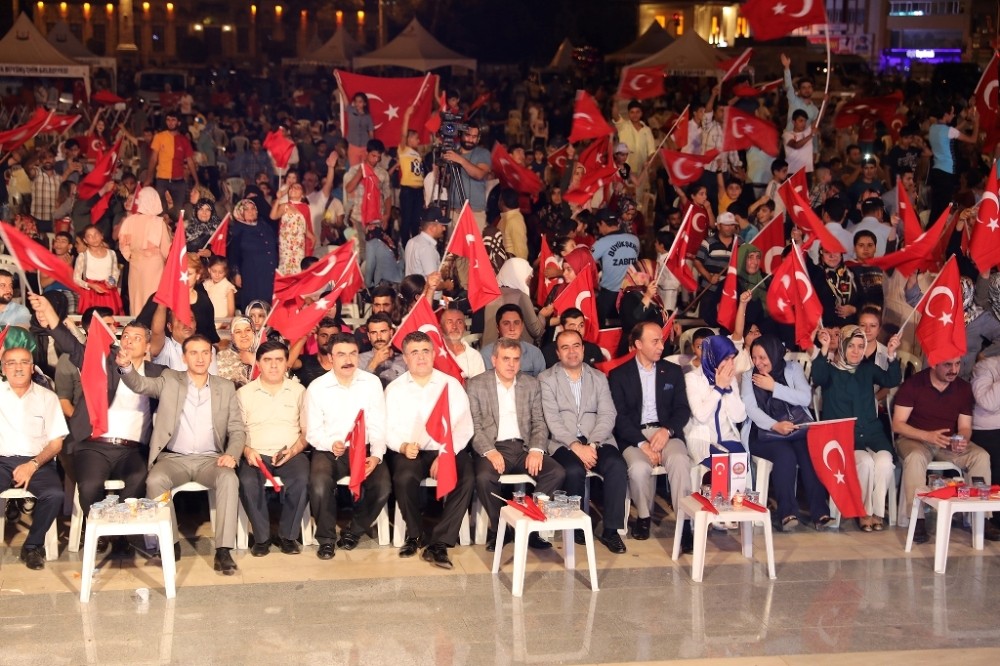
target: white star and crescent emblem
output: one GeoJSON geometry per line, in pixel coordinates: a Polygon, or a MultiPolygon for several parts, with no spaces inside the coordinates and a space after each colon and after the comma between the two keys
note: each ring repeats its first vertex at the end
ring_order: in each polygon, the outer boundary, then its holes
{"type": "Polygon", "coordinates": [[[831,440],[824,446],[823,451],[822,458],[825,465],[829,471],[833,472],[838,484],[845,484],[845,476],[841,470],[842,470],[846,462],[845,454],[842,445],[836,440],[831,440]],[[834,472],[833,468],[830,466],[829,455],[832,451],[837,451],[841,459],[841,463],[838,467],[838,471],[834,472]]]}
{"type": "Polygon", "coordinates": [[[927,316],[938,319],[944,326],[953,323],[953,312],[956,302],[955,294],[948,287],[942,286],[935,286],[928,295],[927,302],[923,310],[927,316]],[[932,312],[933,303],[936,297],[944,294],[948,299],[950,303],[949,307],[936,314],[932,312]]]}
{"type": "Polygon", "coordinates": [[[388,120],[393,120],[398,118],[398,114],[399,108],[391,104],[390,103],[384,113],[386,114],[388,120]]]}

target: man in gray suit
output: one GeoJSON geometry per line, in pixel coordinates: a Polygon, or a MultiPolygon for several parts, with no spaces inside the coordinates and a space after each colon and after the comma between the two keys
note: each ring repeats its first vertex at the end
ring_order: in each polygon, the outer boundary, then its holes
{"type": "MultiPolygon", "coordinates": [[[[571,495],[583,496],[589,470],[601,476],[604,482],[604,530],[598,538],[612,553],[626,553],[626,547],[617,531],[625,527],[625,501],[627,486],[627,467],[613,436],[616,411],[606,377],[599,371],[585,364],[583,338],[578,331],[564,330],[555,338],[559,363],[539,375],[544,416],[551,434],[549,445],[550,454],[565,470],[565,490],[571,495]]],[[[575,535],[579,543],[582,539],[582,532],[575,535]]]]}
{"type": "MultiPolygon", "coordinates": [[[[115,359],[124,384],[133,392],[160,399],[150,444],[146,496],[154,498],[179,485],[193,481],[216,490],[215,558],[213,567],[225,575],[234,575],[237,567],[229,552],[236,544],[238,501],[238,480],[235,470],[239,457],[243,454],[246,434],[233,382],[207,374],[212,358],[212,345],[206,337],[197,334],[185,339],[182,349],[187,368],[185,372],[166,369],[159,377],[144,377],[133,369],[131,355],[122,348],[115,359]]],[[[179,556],[179,537],[174,517],[174,556],[179,556]]]]}
{"type": "MultiPolygon", "coordinates": [[[[546,454],[547,430],[541,405],[541,391],[538,379],[520,373],[521,343],[516,339],[500,338],[493,347],[492,362],[494,370],[469,379],[466,385],[475,432],[471,443],[475,453],[476,484],[480,501],[487,511],[490,527],[486,550],[494,551],[499,514],[503,504],[493,493],[501,493],[500,474],[528,474],[536,480],[534,490],[549,495],[561,487],[565,474],[561,466],[546,454]]],[[[551,544],[532,532],[527,545],[534,548],[550,548],[551,544]]]]}

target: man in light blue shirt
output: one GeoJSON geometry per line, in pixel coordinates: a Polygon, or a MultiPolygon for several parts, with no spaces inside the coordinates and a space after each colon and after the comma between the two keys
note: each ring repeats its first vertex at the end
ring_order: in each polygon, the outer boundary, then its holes
{"type": "Polygon", "coordinates": [[[29,325],[31,317],[29,310],[22,304],[13,301],[13,274],[8,271],[0,269],[0,326],[12,325],[25,326],[29,325]]]}
{"type": "Polygon", "coordinates": [[[597,296],[598,315],[603,325],[609,319],[618,319],[617,302],[619,292],[628,270],[638,260],[640,247],[638,238],[622,229],[618,218],[610,211],[606,209],[599,212],[598,230],[601,235],[592,248],[594,256],[601,268],[600,290],[597,296]]]}

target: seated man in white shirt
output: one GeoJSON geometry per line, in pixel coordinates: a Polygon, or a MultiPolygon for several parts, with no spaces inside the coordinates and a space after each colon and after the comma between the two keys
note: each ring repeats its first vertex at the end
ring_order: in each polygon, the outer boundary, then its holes
{"type": "Polygon", "coordinates": [[[387,445],[394,453],[390,458],[394,493],[406,525],[406,538],[398,556],[405,558],[414,556],[419,551],[423,529],[423,520],[420,510],[420,484],[426,477],[437,478],[442,445],[432,440],[426,429],[427,420],[446,386],[451,421],[450,428],[455,454],[457,485],[444,499],[443,512],[429,539],[429,545],[422,554],[423,559],[443,568],[453,568],[447,549],[456,545],[463,518],[471,502],[474,485],[473,462],[466,448],[473,434],[473,424],[467,395],[457,380],[433,368],[434,344],[426,333],[418,331],[408,334],[403,341],[403,355],[409,370],[389,385],[385,392],[386,405],[392,405],[392,416],[387,423],[387,445]]]}
{"type": "Polygon", "coordinates": [[[440,313],[439,322],[441,331],[444,342],[461,369],[464,377],[469,378],[474,377],[485,372],[485,365],[479,353],[463,340],[467,331],[466,321],[464,313],[457,308],[450,306],[440,313]]]}
{"type": "Polygon", "coordinates": [[[56,468],[55,458],[62,448],[63,439],[69,432],[55,392],[32,382],[33,369],[32,354],[25,348],[13,347],[4,351],[0,360],[6,381],[0,383],[0,489],[21,488],[30,491],[36,498],[31,527],[20,552],[20,558],[30,570],[44,569],[45,557],[44,544],[45,536],[61,510],[64,498],[63,485],[56,468]]]}

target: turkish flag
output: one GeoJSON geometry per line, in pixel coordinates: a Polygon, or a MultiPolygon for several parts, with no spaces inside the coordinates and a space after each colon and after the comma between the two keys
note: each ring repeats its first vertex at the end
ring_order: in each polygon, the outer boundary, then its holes
{"type": "Polygon", "coordinates": [[[735,58],[724,60],[718,64],[718,68],[726,73],[719,80],[719,86],[727,80],[743,71],[749,64],[750,59],[752,55],[752,48],[747,48],[744,52],[735,58]]]}
{"type": "Polygon", "coordinates": [[[903,223],[903,240],[907,243],[914,241],[923,233],[923,229],[911,202],[910,198],[903,185],[901,178],[897,178],[896,190],[897,196],[897,208],[902,219],[903,223]]]}
{"type": "Polygon", "coordinates": [[[547,158],[547,162],[560,176],[565,170],[569,160],[569,154],[570,144],[567,144],[549,154],[547,158]]]}
{"type": "MultiPolygon", "coordinates": [[[[347,100],[351,100],[357,92],[366,93],[369,103],[369,113],[374,124],[374,136],[388,146],[398,145],[401,134],[403,115],[411,105],[415,106],[409,122],[410,129],[424,128],[421,143],[428,143],[430,135],[425,126],[433,111],[434,91],[438,89],[438,80],[436,75],[413,77],[373,77],[336,70],[334,74],[347,100]]],[[[346,134],[351,115],[341,111],[342,131],[346,134]]]]}
{"type": "Polygon", "coordinates": [[[163,305],[172,310],[178,319],[193,328],[195,324],[190,301],[190,287],[188,273],[186,242],[183,214],[178,220],[156,293],[154,295],[154,301],[163,305]]]}
{"type": "Polygon", "coordinates": [[[108,412],[109,406],[107,365],[111,347],[115,341],[115,337],[100,316],[94,316],[90,323],[80,375],[82,387],[92,429],[92,437],[102,437],[108,430],[108,412]]]}
{"type": "Polygon", "coordinates": [[[896,112],[903,98],[901,91],[897,91],[892,94],[878,97],[852,99],[844,104],[838,109],[834,119],[834,126],[838,129],[845,129],[859,125],[863,121],[874,117],[879,119],[887,126],[891,125],[896,116],[896,112]]]}
{"type": "Polygon", "coordinates": [[[663,96],[665,92],[664,81],[664,66],[639,67],[635,66],[622,68],[620,82],[617,94],[618,97],[641,100],[663,96]]]}
{"type": "Polygon", "coordinates": [[[68,115],[52,113],[47,115],[39,133],[55,133],[60,134],[72,128],[80,119],[81,115],[68,115]]]}
{"type": "Polygon", "coordinates": [[[809,278],[800,248],[796,245],[774,274],[767,295],[768,310],[774,320],[787,324],[794,323],[796,343],[805,351],[813,347],[813,335],[822,318],[823,308],[809,278]]]}
{"type": "Polygon", "coordinates": [[[807,202],[808,192],[808,182],[805,170],[802,168],[793,173],[787,180],[797,195],[807,202]]]}
{"type": "Polygon", "coordinates": [[[707,238],[709,231],[709,222],[707,212],[704,208],[697,206],[689,202],[685,216],[690,214],[691,220],[689,231],[689,242],[687,246],[687,256],[692,257],[697,253],[703,242],[707,238]]]}
{"type": "Polygon", "coordinates": [[[933,366],[945,361],[963,356],[967,350],[961,283],[956,256],[952,256],[922,298],[916,309],[921,316],[916,328],[916,334],[927,357],[929,366],[933,366]]]}
{"type": "Polygon", "coordinates": [[[587,172],[576,187],[563,194],[563,199],[570,203],[576,204],[582,206],[588,203],[592,199],[599,189],[611,183],[612,179],[617,175],[617,169],[613,164],[599,169],[587,172]]]}
{"type": "Polygon", "coordinates": [[[118,159],[118,155],[120,150],[121,140],[119,139],[112,148],[103,154],[96,162],[92,171],[85,176],[78,184],[78,195],[80,199],[85,200],[97,195],[106,184],[111,181],[118,159]]]}
{"type": "Polygon", "coordinates": [[[359,500],[361,493],[361,487],[366,477],[365,472],[367,456],[367,434],[364,409],[360,409],[354,421],[352,429],[345,439],[345,444],[348,449],[349,475],[349,488],[355,501],[359,500]]]}
{"type": "Polygon", "coordinates": [[[294,298],[284,301],[276,296],[267,319],[267,324],[292,343],[296,342],[304,337],[314,329],[321,319],[328,315],[330,309],[336,300],[327,294],[309,305],[302,306],[294,298]]]}
{"type": "Polygon", "coordinates": [[[301,300],[305,296],[321,290],[336,279],[340,279],[347,274],[348,262],[354,254],[354,248],[352,243],[345,243],[302,272],[286,276],[276,275],[274,281],[274,298],[287,302],[297,298],[301,300]]]}
{"type": "Polygon", "coordinates": [[[556,313],[560,314],[570,308],[577,308],[583,312],[586,326],[583,338],[590,342],[597,342],[599,337],[599,323],[596,305],[596,291],[594,281],[593,271],[588,270],[577,274],[576,278],[566,286],[555,299],[552,304],[556,313]]]}
{"type": "Polygon", "coordinates": [[[110,199],[113,193],[113,189],[107,192],[96,201],[89,212],[90,219],[92,224],[97,224],[107,211],[110,204],[110,199]]]}
{"type": "Polygon", "coordinates": [[[83,290],[74,282],[73,269],[40,244],[30,238],[11,224],[2,221],[0,225],[0,235],[8,253],[12,255],[17,263],[23,271],[28,272],[38,271],[60,283],[81,294],[83,290]]]}
{"type": "Polygon", "coordinates": [[[752,29],[752,38],[763,41],[781,38],[800,28],[816,24],[824,24],[828,23],[824,2],[817,0],[749,0],[739,9],[752,29]]]}
{"type": "Polygon", "coordinates": [[[447,111],[446,93],[442,91],[439,96],[439,111],[431,114],[424,124],[425,129],[431,134],[435,134],[439,131],[441,123],[441,114],[447,111]]]}
{"type": "Polygon", "coordinates": [[[295,148],[295,143],[286,137],[281,129],[277,129],[267,134],[263,142],[263,146],[273,161],[276,168],[282,170],[287,168],[291,157],[295,148]]]}
{"type": "Polygon", "coordinates": [[[755,146],[767,154],[773,156],[778,156],[780,143],[778,129],[772,122],[761,119],[730,106],[726,107],[723,118],[723,136],[722,151],[739,151],[755,146]]]}
{"type": "Polygon", "coordinates": [[[435,350],[434,368],[451,376],[464,384],[461,369],[445,345],[433,310],[427,298],[419,298],[409,313],[404,317],[392,339],[392,345],[401,351],[404,338],[410,333],[420,331],[426,333],[431,339],[435,350]]]}
{"type": "Polygon", "coordinates": [[[376,172],[366,161],[361,161],[361,167],[362,173],[363,193],[360,210],[361,220],[366,225],[373,222],[381,222],[383,211],[383,201],[381,193],[380,181],[376,172]]]}
{"type": "Polygon", "coordinates": [[[979,204],[976,222],[972,232],[971,257],[982,274],[987,273],[995,266],[1000,265],[1000,202],[998,197],[997,164],[995,160],[985,186],[983,195],[979,204]]]}
{"type": "Polygon", "coordinates": [[[600,138],[589,143],[579,154],[578,163],[584,166],[587,173],[599,170],[612,165],[612,160],[610,156],[610,142],[605,138],[600,138]]]}
{"type": "Polygon", "coordinates": [[[818,240],[822,248],[830,252],[847,253],[842,243],[831,233],[817,216],[808,203],[796,190],[792,179],[788,179],[779,187],[778,192],[786,206],[786,213],[795,225],[804,231],[808,237],[804,244],[807,247],[818,240]]]}
{"type": "Polygon", "coordinates": [[[698,181],[702,177],[704,170],[718,155],[718,151],[714,149],[703,155],[697,155],[669,150],[664,148],[660,152],[663,163],[669,174],[671,184],[682,186],[698,181]]]}
{"type": "Polygon", "coordinates": [[[974,103],[980,116],[980,128],[994,128],[1000,115],[1000,95],[998,95],[998,73],[1000,73],[1000,53],[995,51],[989,63],[983,72],[974,92],[974,103]]]}
{"type": "Polygon", "coordinates": [[[861,263],[880,268],[885,271],[895,268],[905,277],[910,277],[916,270],[936,270],[943,258],[944,249],[951,235],[951,230],[958,221],[951,219],[951,208],[950,205],[927,231],[921,233],[913,242],[908,242],[901,250],[867,260],[861,263]]]}
{"type": "Polygon", "coordinates": [[[464,117],[467,119],[471,118],[477,110],[485,106],[485,104],[491,99],[492,93],[488,91],[481,94],[471,103],[466,112],[464,117]]]}
{"type": "Polygon", "coordinates": [[[711,454],[711,493],[713,499],[720,493],[726,500],[730,500],[729,489],[729,482],[730,478],[729,469],[729,456],[727,452],[726,454],[711,454]]]}
{"type": "Polygon", "coordinates": [[[594,368],[607,375],[613,370],[623,365],[629,361],[635,358],[636,353],[633,349],[629,354],[600,363],[596,364],[594,368]]]}
{"type": "Polygon", "coordinates": [[[683,150],[689,144],[689,122],[690,124],[689,108],[685,107],[675,123],[671,132],[674,143],[679,149],[683,150]]]}
{"type": "Polygon", "coordinates": [[[364,278],[362,274],[356,253],[353,252],[346,265],[346,269],[334,285],[329,297],[341,302],[342,303],[348,303],[352,302],[359,291],[364,288],[364,278]]]}
{"type": "Polygon", "coordinates": [[[773,274],[782,262],[782,254],[785,247],[784,228],[784,214],[779,214],[766,224],[750,242],[761,251],[761,270],[766,274],[773,274]]]}
{"type": "Polygon", "coordinates": [[[664,261],[664,268],[669,271],[681,284],[687,291],[697,291],[698,282],[687,263],[688,256],[696,251],[697,245],[692,251],[691,234],[693,206],[689,206],[678,230],[673,243],[664,261]]]}
{"type": "Polygon", "coordinates": [[[0,150],[7,152],[20,147],[40,132],[44,126],[49,114],[43,107],[36,107],[35,111],[27,121],[18,126],[6,131],[0,132],[0,150]]]}
{"type": "Polygon", "coordinates": [[[208,244],[208,246],[213,255],[225,257],[227,253],[228,235],[230,215],[228,213],[213,234],[208,244]]]}
{"type": "Polygon", "coordinates": [[[585,91],[578,90],[573,115],[572,129],[568,140],[572,143],[593,138],[604,138],[614,134],[614,129],[603,116],[594,98],[585,91]]]}
{"type": "Polygon", "coordinates": [[[601,349],[607,360],[614,359],[622,336],[622,330],[620,326],[615,328],[603,329],[599,330],[598,335],[597,344],[601,349]]]}
{"type": "Polygon", "coordinates": [[[439,501],[457,487],[457,470],[456,457],[452,435],[449,399],[449,385],[446,383],[427,420],[425,428],[429,437],[441,446],[439,453],[436,478],[437,482],[436,496],[439,501]]]}
{"type": "Polygon", "coordinates": [[[548,243],[547,237],[543,234],[541,238],[541,244],[539,258],[539,276],[536,291],[536,304],[540,307],[544,306],[551,290],[554,285],[560,282],[561,277],[549,279],[545,278],[545,274],[547,266],[553,266],[560,267],[559,261],[552,251],[548,243]]]}
{"type": "Polygon", "coordinates": [[[816,422],[807,429],[807,439],[810,458],[817,476],[826,488],[844,518],[855,518],[867,515],[862,498],[854,456],[855,442],[854,430],[856,418],[850,418],[832,421],[816,422]]]}
{"type": "Polygon", "coordinates": [[[536,197],[543,188],[543,184],[535,172],[516,163],[502,144],[497,142],[494,146],[491,156],[492,169],[502,185],[513,189],[519,193],[536,197]]]}
{"type": "Polygon", "coordinates": [[[730,331],[734,331],[739,298],[737,275],[738,265],[738,244],[734,241],[731,251],[731,256],[718,307],[717,317],[719,324],[730,331]]]}
{"type": "Polygon", "coordinates": [[[501,296],[501,291],[491,263],[485,249],[483,240],[467,200],[463,207],[445,252],[466,258],[469,262],[468,293],[469,302],[473,311],[479,310],[501,296]]]}

